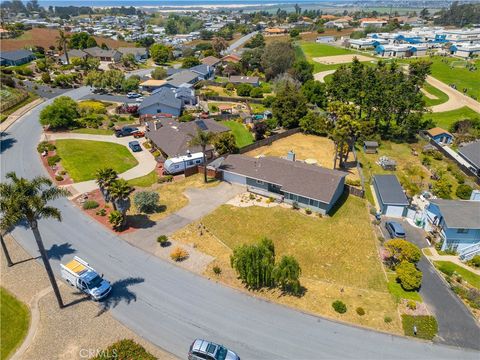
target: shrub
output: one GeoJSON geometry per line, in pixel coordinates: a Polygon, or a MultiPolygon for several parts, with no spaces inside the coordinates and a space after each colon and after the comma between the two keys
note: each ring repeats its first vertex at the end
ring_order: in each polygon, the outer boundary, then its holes
{"type": "Polygon", "coordinates": [[[161,246],[163,247],[167,245],[169,241],[167,236],[165,235],[161,235],[157,237],[157,241],[160,245],[161,246]]]}
{"type": "Polygon", "coordinates": [[[397,278],[401,285],[403,289],[409,291],[416,290],[420,287],[422,279],[422,273],[416,268],[414,264],[406,261],[402,261],[396,268],[397,278]]]}
{"type": "Polygon", "coordinates": [[[114,210],[116,211],[112,211],[109,215],[109,222],[114,230],[118,230],[122,227],[123,223],[124,220],[123,215],[120,211],[114,210]]]}
{"type": "Polygon", "coordinates": [[[443,155],[438,151],[434,151],[432,155],[434,159],[439,161],[443,159],[443,155]]]}
{"type": "Polygon", "coordinates": [[[38,153],[42,153],[45,151],[52,151],[56,149],[55,145],[47,142],[48,141],[42,141],[37,145],[37,149],[38,153]]]}
{"type": "Polygon", "coordinates": [[[188,113],[186,113],[179,117],[179,121],[182,122],[189,122],[195,119],[195,118],[192,114],[188,113]]]}
{"type": "Polygon", "coordinates": [[[300,207],[299,207],[298,203],[294,201],[292,204],[292,209],[295,210],[299,210],[300,207]]]}
{"type": "Polygon", "coordinates": [[[444,263],[440,263],[442,264],[437,265],[438,269],[443,273],[448,276],[452,276],[454,274],[454,270],[453,267],[451,267],[444,263]]]}
{"type": "Polygon", "coordinates": [[[82,207],[86,210],[98,208],[99,207],[99,203],[93,200],[88,200],[84,202],[82,207]]]}
{"type": "Polygon", "coordinates": [[[62,171],[59,171],[59,175],[62,175],[63,176],[67,174],[68,173],[64,170],[60,170],[62,171]]]}
{"type": "Polygon", "coordinates": [[[346,180],[346,184],[352,186],[358,187],[361,186],[361,181],[358,179],[353,179],[347,178],[346,180]]]}
{"type": "Polygon", "coordinates": [[[408,308],[412,310],[416,310],[417,307],[417,303],[413,300],[408,300],[407,305],[408,308]]]}
{"type": "Polygon", "coordinates": [[[237,85],[237,95],[239,96],[246,97],[250,96],[250,94],[253,88],[251,85],[247,84],[241,84],[237,85]]]}
{"type": "Polygon", "coordinates": [[[101,126],[104,120],[104,115],[90,114],[78,119],[78,124],[83,127],[92,128],[97,128],[101,126]]]}
{"type": "Polygon", "coordinates": [[[361,307],[357,307],[356,309],[356,313],[360,316],[366,315],[365,314],[365,310],[361,307]]]}
{"type": "Polygon", "coordinates": [[[232,83],[227,83],[225,87],[225,89],[229,91],[233,91],[235,88],[234,84],[232,83]]]}
{"type": "Polygon", "coordinates": [[[53,166],[58,163],[61,159],[60,156],[56,155],[50,157],[48,157],[47,160],[48,165],[52,167],[53,166]]]}
{"type": "Polygon", "coordinates": [[[308,208],[305,209],[306,214],[310,215],[311,213],[312,215],[312,210],[308,208]]]}
{"type": "Polygon", "coordinates": [[[134,202],[135,206],[140,212],[147,213],[152,213],[157,209],[159,200],[159,194],[154,191],[143,191],[135,193],[134,198],[134,202]]]}
{"type": "Polygon", "coordinates": [[[174,261],[179,262],[184,260],[188,258],[188,254],[189,255],[187,251],[180,247],[176,247],[171,253],[170,256],[174,261]]]}
{"type": "Polygon", "coordinates": [[[49,74],[50,73],[42,73],[41,78],[41,80],[45,83],[49,83],[51,82],[51,78],[49,74]]]}
{"type": "Polygon", "coordinates": [[[256,199],[255,198],[255,195],[252,193],[249,194],[249,199],[252,200],[256,199]]]}
{"type": "Polygon", "coordinates": [[[337,300],[333,302],[332,305],[333,308],[336,312],[341,314],[346,313],[347,309],[346,305],[341,301],[339,300],[337,300]]]}
{"type": "Polygon", "coordinates": [[[385,316],[384,318],[384,322],[386,323],[390,323],[394,320],[389,316],[385,316]]]}
{"type": "Polygon", "coordinates": [[[63,176],[59,175],[56,175],[55,178],[56,181],[63,181],[64,180],[63,176]]]}
{"type": "Polygon", "coordinates": [[[473,190],[474,189],[470,186],[466,184],[461,184],[457,187],[456,192],[456,196],[461,199],[466,200],[470,199],[471,194],[473,190]]]}
{"type": "Polygon", "coordinates": [[[171,175],[164,175],[166,176],[159,177],[158,182],[158,183],[162,183],[171,182],[173,180],[173,176],[171,175]]]}
{"type": "Polygon", "coordinates": [[[395,265],[404,261],[412,263],[416,263],[420,260],[421,256],[421,252],[419,248],[415,245],[406,240],[400,239],[393,239],[385,242],[385,247],[388,251],[392,261],[395,265]]]}
{"type": "Polygon", "coordinates": [[[427,166],[427,167],[431,165],[431,158],[427,156],[424,156],[422,159],[422,165],[427,166]]]}
{"type": "Polygon", "coordinates": [[[97,211],[96,214],[96,215],[101,216],[106,216],[106,209],[101,209],[97,211]]]}
{"type": "Polygon", "coordinates": [[[145,350],[142,346],[130,339],[123,339],[111,345],[106,349],[98,352],[100,353],[91,360],[112,360],[113,358],[118,359],[134,359],[151,360],[155,360],[156,358],[145,350]]]}
{"type": "Polygon", "coordinates": [[[453,169],[451,172],[452,174],[455,178],[459,184],[463,184],[465,182],[465,178],[463,174],[458,170],[457,169],[453,169]]]}
{"type": "Polygon", "coordinates": [[[415,336],[419,338],[430,340],[434,338],[438,331],[438,325],[435,317],[431,316],[415,316],[403,314],[402,317],[402,324],[405,335],[410,336],[415,336]],[[417,331],[416,336],[414,333],[414,325],[417,331]]]}
{"type": "Polygon", "coordinates": [[[254,87],[250,92],[250,97],[255,98],[261,98],[263,97],[263,93],[262,89],[258,87],[254,87]]]}
{"type": "Polygon", "coordinates": [[[218,276],[219,275],[220,275],[222,271],[220,267],[218,266],[214,266],[213,269],[212,268],[214,274],[218,276]]]}
{"type": "Polygon", "coordinates": [[[480,267],[480,255],[475,255],[472,259],[467,262],[468,265],[475,267],[480,267]]]}

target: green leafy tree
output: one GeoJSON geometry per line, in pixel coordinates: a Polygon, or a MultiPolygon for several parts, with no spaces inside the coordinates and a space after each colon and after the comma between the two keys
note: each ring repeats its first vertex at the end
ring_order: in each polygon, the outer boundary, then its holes
{"type": "Polygon", "coordinates": [[[131,54],[126,54],[122,55],[121,61],[124,67],[131,67],[135,66],[137,62],[135,57],[134,55],[130,53],[131,54]]]}
{"type": "Polygon", "coordinates": [[[41,111],[40,116],[40,123],[44,126],[48,126],[53,129],[64,128],[68,128],[74,125],[76,120],[79,116],[78,111],[77,104],[74,100],[69,97],[65,96],[60,96],[53,101],[53,103],[47,106],[41,111]]]}
{"type": "Polygon", "coordinates": [[[215,134],[211,132],[198,129],[196,134],[195,135],[191,135],[192,137],[190,141],[189,142],[189,146],[200,146],[202,150],[203,157],[204,173],[204,182],[206,183],[208,182],[207,175],[206,150],[207,146],[211,145],[213,143],[215,136],[215,134]]]}
{"type": "Polygon", "coordinates": [[[419,289],[421,285],[422,277],[422,273],[416,268],[415,264],[407,261],[402,261],[396,268],[397,278],[401,285],[404,290],[411,291],[419,289]]]}
{"type": "Polygon", "coordinates": [[[439,180],[435,181],[432,186],[432,193],[438,197],[444,199],[451,199],[452,185],[448,178],[444,176],[441,176],[439,180]]]}
{"type": "Polygon", "coordinates": [[[265,46],[263,54],[261,60],[262,67],[264,70],[267,81],[273,79],[273,78],[286,72],[291,68],[295,60],[295,53],[293,48],[290,42],[280,41],[275,41],[265,46]]]}
{"type": "Polygon", "coordinates": [[[79,32],[81,33],[76,33],[71,36],[70,39],[69,43],[69,47],[75,49],[83,49],[98,46],[94,37],[89,34],[85,32],[79,32]]]}
{"type": "Polygon", "coordinates": [[[262,98],[263,96],[263,92],[262,88],[258,87],[253,87],[250,92],[250,97],[255,98],[262,98]]]}
{"type": "Polygon", "coordinates": [[[315,80],[307,80],[302,86],[301,90],[304,96],[305,96],[309,103],[313,104],[323,109],[326,109],[327,103],[327,96],[325,84],[315,80]]]}
{"type": "Polygon", "coordinates": [[[164,68],[160,67],[156,67],[153,71],[152,69],[151,75],[152,79],[159,80],[165,79],[167,76],[167,72],[164,68]]]}
{"type": "Polygon", "coordinates": [[[53,186],[51,180],[44,177],[36,177],[31,180],[19,178],[15,173],[11,172],[6,174],[6,178],[10,182],[0,183],[0,212],[2,215],[0,222],[0,229],[5,230],[12,228],[22,223],[27,225],[32,231],[40,253],[42,260],[55,295],[60,308],[65,307],[48,258],[38,226],[38,221],[43,218],[52,218],[61,222],[61,211],[47,203],[69,195],[67,190],[53,186]]]}
{"type": "Polygon", "coordinates": [[[133,91],[138,90],[140,82],[140,77],[137,75],[132,75],[122,81],[122,88],[123,92],[129,92],[133,91]]]}
{"type": "Polygon", "coordinates": [[[300,119],[299,125],[304,132],[308,134],[311,134],[324,136],[328,134],[331,128],[330,123],[328,119],[325,115],[320,115],[310,110],[304,117],[300,119]]]}
{"type": "Polygon", "coordinates": [[[238,96],[249,97],[251,92],[253,88],[252,85],[248,84],[240,84],[236,86],[236,92],[238,96]]]}
{"type": "Polygon", "coordinates": [[[231,153],[237,153],[238,149],[234,135],[230,132],[226,132],[220,134],[215,137],[214,143],[214,147],[217,152],[221,155],[231,153]]]}
{"type": "Polygon", "coordinates": [[[304,95],[296,89],[294,85],[287,81],[277,94],[275,100],[272,105],[272,113],[280,125],[286,128],[293,128],[298,126],[300,119],[304,117],[307,113],[307,101],[304,95]]]}
{"type": "Polygon", "coordinates": [[[186,59],[185,57],[182,63],[182,68],[189,68],[193,67],[197,65],[200,65],[200,61],[198,58],[194,57],[187,57],[186,59]]]}
{"type": "Polygon", "coordinates": [[[222,52],[228,48],[228,42],[222,37],[213,37],[212,42],[211,40],[212,47],[215,52],[216,55],[220,55],[222,52]]]}
{"type": "Polygon", "coordinates": [[[298,60],[294,63],[291,71],[294,78],[301,82],[302,83],[313,80],[313,70],[314,68],[312,64],[311,64],[306,60],[301,59],[303,60],[298,60]]]}
{"type": "Polygon", "coordinates": [[[297,29],[291,29],[289,32],[290,37],[293,39],[295,39],[299,37],[300,33],[301,32],[297,29]]]}
{"type": "Polygon", "coordinates": [[[416,263],[420,260],[421,256],[421,252],[419,248],[415,245],[407,240],[399,239],[393,239],[385,242],[385,248],[388,250],[390,258],[392,259],[394,265],[398,264],[404,261],[416,263]]]}
{"type": "Polygon", "coordinates": [[[159,194],[154,191],[141,191],[134,194],[134,204],[137,209],[141,212],[146,213],[151,213],[155,211],[158,207],[159,201],[159,194]]]}
{"type": "Polygon", "coordinates": [[[154,44],[150,47],[149,52],[151,57],[155,63],[162,64],[166,63],[169,61],[173,59],[173,51],[171,47],[166,45],[160,44],[154,44]]]}
{"type": "Polygon", "coordinates": [[[245,46],[247,48],[261,48],[265,46],[265,41],[264,37],[261,33],[257,33],[245,46]]]}
{"type": "Polygon", "coordinates": [[[297,295],[301,293],[301,288],[299,279],[301,274],[301,269],[299,264],[297,260],[292,256],[283,256],[280,261],[275,267],[274,272],[274,278],[277,284],[281,287],[282,291],[289,293],[297,295]]]}
{"type": "Polygon", "coordinates": [[[473,190],[474,189],[470,186],[466,184],[459,184],[456,190],[456,196],[461,199],[466,200],[470,199],[471,194],[473,190]]]}

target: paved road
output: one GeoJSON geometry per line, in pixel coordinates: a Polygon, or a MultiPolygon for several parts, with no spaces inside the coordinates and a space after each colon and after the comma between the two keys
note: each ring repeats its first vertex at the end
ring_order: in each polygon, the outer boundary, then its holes
{"type": "MultiPolygon", "coordinates": [[[[340,324],[251,297],[184,270],[140,250],[124,241],[73,206],[64,198],[53,203],[62,211],[63,223],[47,220],[39,221],[39,227],[48,249],[55,244],[71,249],[87,260],[113,282],[113,292],[104,304],[115,317],[141,336],[184,359],[193,338],[200,337],[207,338],[224,344],[234,349],[245,359],[315,359],[319,358],[406,359],[479,359],[479,352],[421,342],[340,324]]],[[[6,171],[16,171],[19,176],[30,177],[46,173],[38,160],[35,148],[41,129],[38,123],[38,113],[48,102],[41,105],[10,128],[4,139],[1,158],[2,180],[6,171]]],[[[20,243],[32,256],[38,254],[31,233],[28,229],[17,227],[13,234],[20,243]]],[[[82,88],[69,93],[74,98],[83,98],[89,89],[82,88]]],[[[52,264],[58,275],[58,260],[52,259],[52,264]]]]}
{"type": "MultiPolygon", "coordinates": [[[[420,290],[420,294],[437,319],[439,326],[439,337],[443,343],[451,345],[480,349],[480,328],[477,323],[463,303],[458,298],[445,284],[431,263],[423,255],[418,264],[418,268],[423,272],[422,286],[420,290]]],[[[404,220],[402,223],[406,231],[407,239],[419,247],[424,248],[429,246],[425,239],[425,234],[423,230],[413,227],[404,220]]],[[[382,231],[388,236],[382,221],[382,231]]]]}
{"type": "Polygon", "coordinates": [[[237,40],[228,47],[224,52],[225,54],[229,54],[236,51],[236,49],[240,47],[247,42],[254,36],[258,33],[258,31],[254,31],[244,36],[237,40]]]}

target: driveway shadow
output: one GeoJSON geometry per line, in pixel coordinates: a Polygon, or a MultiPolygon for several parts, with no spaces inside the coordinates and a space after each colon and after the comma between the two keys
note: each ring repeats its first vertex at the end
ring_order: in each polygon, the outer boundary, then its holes
{"type": "Polygon", "coordinates": [[[136,215],[131,215],[127,216],[127,221],[128,227],[138,229],[144,229],[153,227],[156,223],[155,221],[150,220],[148,216],[144,214],[138,214],[136,215]]]}
{"type": "Polygon", "coordinates": [[[97,315],[98,317],[110,309],[115,307],[121,302],[125,302],[128,304],[133,301],[136,301],[137,298],[135,293],[130,290],[129,287],[138,284],[143,283],[145,280],[142,278],[137,277],[135,278],[132,277],[120,280],[113,283],[111,292],[107,298],[100,303],[100,310],[97,315]]]}
{"type": "Polygon", "coordinates": [[[76,253],[76,249],[72,249],[72,244],[68,243],[65,243],[60,245],[54,244],[51,248],[47,250],[47,255],[49,259],[60,260],[64,257],[63,256],[71,254],[76,253]]]}

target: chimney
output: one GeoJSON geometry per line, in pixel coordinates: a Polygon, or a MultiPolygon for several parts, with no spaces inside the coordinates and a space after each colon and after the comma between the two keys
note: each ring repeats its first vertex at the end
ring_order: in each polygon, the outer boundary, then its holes
{"type": "Polygon", "coordinates": [[[293,150],[290,150],[287,154],[287,160],[292,161],[294,162],[295,160],[295,154],[293,150]]]}

